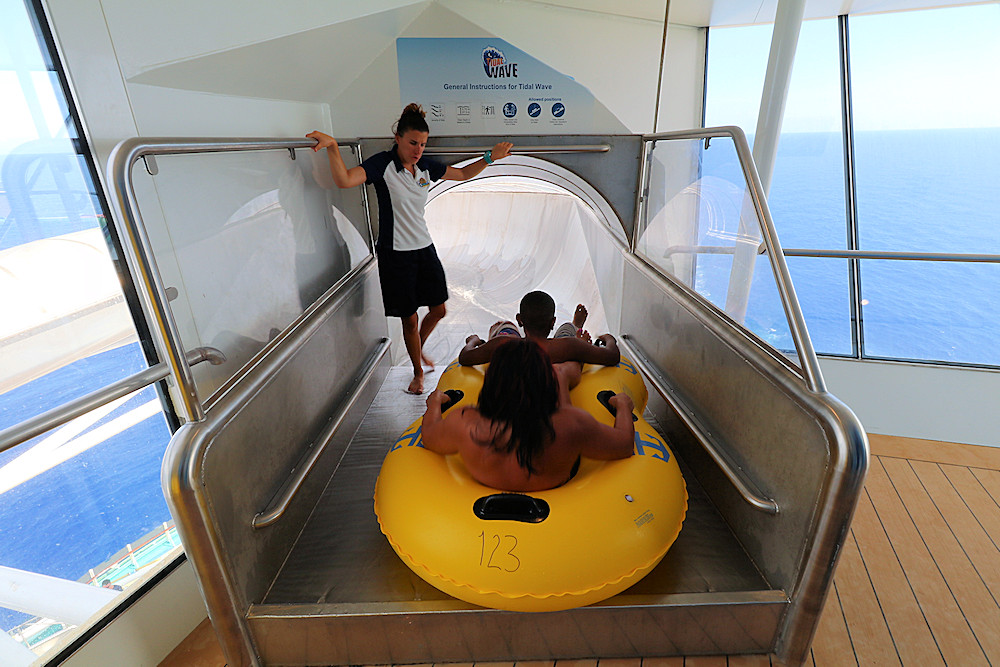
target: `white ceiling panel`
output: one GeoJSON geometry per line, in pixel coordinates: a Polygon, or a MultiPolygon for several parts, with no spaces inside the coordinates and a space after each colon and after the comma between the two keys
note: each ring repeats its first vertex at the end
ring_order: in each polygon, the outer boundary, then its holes
{"type": "MultiPolygon", "coordinates": [[[[778,0],[669,0],[669,23],[699,27],[749,24],[774,22],[778,0]]],[[[970,2],[966,0],[806,0],[805,18],[824,18],[847,14],[873,13],[976,4],[992,4],[988,2],[970,2]]],[[[514,6],[525,3],[573,9],[583,12],[601,13],[650,21],[662,22],[665,8],[665,0],[618,0],[611,4],[604,0],[502,0],[503,4],[514,6]]]]}

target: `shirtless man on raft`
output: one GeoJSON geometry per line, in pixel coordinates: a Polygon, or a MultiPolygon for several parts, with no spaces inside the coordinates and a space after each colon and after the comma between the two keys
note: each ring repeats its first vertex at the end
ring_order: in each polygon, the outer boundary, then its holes
{"type": "MultiPolygon", "coordinates": [[[[572,323],[565,323],[560,326],[554,337],[548,338],[555,324],[555,303],[551,296],[541,291],[532,291],[522,298],[516,320],[523,329],[526,338],[539,343],[548,354],[554,364],[571,361],[612,366],[619,363],[620,353],[615,338],[610,334],[603,334],[592,344],[589,334],[582,329],[588,314],[586,308],[581,304],[577,306],[572,323]]],[[[470,366],[489,362],[497,349],[510,341],[521,337],[516,325],[512,322],[505,321],[494,324],[490,329],[489,340],[484,341],[476,334],[470,336],[458,359],[460,364],[470,366]]]]}

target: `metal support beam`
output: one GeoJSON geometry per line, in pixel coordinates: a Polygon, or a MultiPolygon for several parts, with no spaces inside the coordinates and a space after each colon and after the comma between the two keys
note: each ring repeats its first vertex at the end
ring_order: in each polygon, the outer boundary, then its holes
{"type": "MultiPolygon", "coordinates": [[[[760,106],[752,153],[765,197],[769,193],[783,116],[804,9],[805,0],[779,0],[760,106]]],[[[742,324],[745,320],[757,253],[756,245],[760,238],[750,206],[745,203],[739,226],[739,233],[726,302],[726,312],[742,324]]]]}

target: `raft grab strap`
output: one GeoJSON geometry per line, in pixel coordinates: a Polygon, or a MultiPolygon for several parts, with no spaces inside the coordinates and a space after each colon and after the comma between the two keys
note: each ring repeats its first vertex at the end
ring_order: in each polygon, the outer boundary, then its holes
{"type": "Polygon", "coordinates": [[[465,395],[462,390],[449,389],[442,392],[447,396],[448,400],[441,405],[441,412],[443,413],[463,399],[465,395]]]}
{"type": "Polygon", "coordinates": [[[485,520],[512,520],[527,523],[540,523],[548,517],[550,510],[548,503],[544,500],[524,494],[512,493],[498,493],[481,497],[473,503],[473,512],[479,518],[485,520]]]}
{"type": "MultiPolygon", "coordinates": [[[[597,393],[597,400],[607,409],[612,416],[616,416],[616,410],[610,403],[610,399],[615,396],[615,392],[608,390],[603,390],[597,393]]],[[[632,421],[636,422],[639,418],[632,412],[632,421]]]]}

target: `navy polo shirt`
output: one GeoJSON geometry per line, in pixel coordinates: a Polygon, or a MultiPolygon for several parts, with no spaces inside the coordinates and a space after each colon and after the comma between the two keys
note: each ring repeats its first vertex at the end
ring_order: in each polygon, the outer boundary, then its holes
{"type": "Polygon", "coordinates": [[[423,215],[431,183],[443,177],[448,166],[438,161],[422,156],[415,166],[415,174],[411,174],[404,167],[398,156],[397,148],[394,144],[391,150],[379,153],[365,160],[361,165],[366,171],[366,183],[375,185],[379,210],[379,233],[375,248],[402,251],[421,249],[433,244],[423,215]]]}

